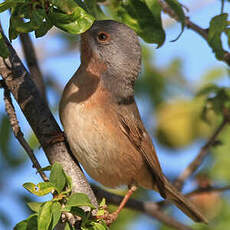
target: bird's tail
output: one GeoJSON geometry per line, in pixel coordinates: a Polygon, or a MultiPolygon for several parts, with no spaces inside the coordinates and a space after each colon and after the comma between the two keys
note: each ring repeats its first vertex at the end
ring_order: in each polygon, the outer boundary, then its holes
{"type": "Polygon", "coordinates": [[[190,201],[180,193],[177,190],[174,186],[167,181],[167,178],[165,182],[165,187],[167,200],[172,201],[177,207],[194,221],[197,222],[203,222],[207,224],[208,222],[207,220],[200,212],[191,201],[190,201]]]}

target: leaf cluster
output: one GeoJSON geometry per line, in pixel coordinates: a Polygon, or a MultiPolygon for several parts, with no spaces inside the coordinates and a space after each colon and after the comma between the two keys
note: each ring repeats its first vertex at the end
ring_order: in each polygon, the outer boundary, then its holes
{"type": "Polygon", "coordinates": [[[21,33],[26,33],[34,31],[36,37],[40,37],[45,35],[53,26],[55,26],[69,33],[76,34],[82,33],[88,29],[92,24],[94,20],[94,17],[86,12],[83,8],[78,5],[76,1],[72,0],[36,0],[32,1],[28,0],[7,0],[0,4],[0,12],[10,9],[11,13],[10,22],[9,32],[9,36],[10,40],[15,39],[21,33]]]}
{"type": "MultiPolygon", "coordinates": [[[[27,218],[27,219],[20,222],[15,226],[14,230],[53,230],[58,223],[65,222],[65,230],[71,230],[75,229],[75,223],[71,223],[66,217],[63,221],[62,214],[68,213],[77,218],[80,219],[80,228],[83,230],[106,230],[107,227],[103,220],[96,220],[91,217],[91,212],[85,212],[81,207],[89,207],[91,210],[96,208],[91,203],[87,195],[82,193],[71,193],[72,185],[72,181],[70,177],[65,174],[63,168],[59,163],[55,163],[52,167],[47,167],[41,170],[51,170],[50,176],[48,182],[42,182],[36,185],[30,182],[23,185],[25,189],[37,196],[43,196],[52,193],[53,199],[48,201],[42,202],[31,202],[27,203],[28,206],[34,213],[27,218]]],[[[99,209],[98,213],[104,213],[103,209],[99,209]]],[[[102,201],[101,207],[105,205],[105,201],[102,201]]]]}
{"type": "MultiPolygon", "coordinates": [[[[119,1],[111,0],[107,2],[106,6],[100,5],[105,1],[93,0],[32,0],[6,0],[0,4],[0,13],[8,9],[11,11],[9,34],[10,41],[14,39],[21,33],[26,33],[34,31],[37,38],[43,36],[54,26],[71,34],[81,34],[91,27],[95,19],[113,18],[126,24],[136,31],[139,36],[146,42],[157,44],[159,48],[165,42],[165,31],[162,25],[162,6],[158,0],[133,0],[119,1]]],[[[228,37],[228,44],[230,44],[230,30],[228,18],[228,14],[222,12],[210,20],[210,25],[207,29],[207,39],[208,43],[219,60],[223,60],[226,52],[223,48],[221,37],[223,33],[228,37]]],[[[163,0],[164,4],[169,7],[172,12],[173,17],[181,23],[181,33],[174,41],[180,36],[184,29],[186,17],[182,5],[176,0],[163,0]]],[[[0,55],[5,58],[9,55],[9,54],[0,35],[0,55]]]]}
{"type": "Polygon", "coordinates": [[[215,111],[214,112],[218,115],[222,115],[226,113],[228,111],[230,111],[230,89],[226,87],[220,87],[214,84],[212,84],[205,87],[196,94],[199,96],[206,96],[205,105],[203,108],[202,114],[202,118],[206,121],[207,121],[207,114],[209,110],[215,111]]]}
{"type": "MultiPolygon", "coordinates": [[[[95,19],[106,18],[101,7],[98,5],[102,1],[90,0],[83,1],[81,0],[18,0],[6,0],[0,4],[0,13],[6,10],[10,9],[11,13],[9,31],[9,36],[10,40],[16,39],[20,33],[26,33],[34,31],[36,37],[44,36],[53,26],[72,34],[80,34],[86,31],[93,23],[95,19]]],[[[162,10],[157,0],[130,0],[126,1],[121,1],[115,4],[114,5],[112,0],[108,8],[113,11],[114,17],[118,20],[128,25],[138,33],[146,42],[159,44],[157,45],[160,46],[164,43],[165,37],[165,33],[162,26],[161,15],[162,10]]],[[[184,20],[185,16],[181,5],[175,0],[165,0],[173,9],[178,17],[181,21],[183,31],[184,25],[184,20]]],[[[1,37],[0,38],[0,49],[4,51],[0,53],[4,58],[9,55],[1,37]]]]}

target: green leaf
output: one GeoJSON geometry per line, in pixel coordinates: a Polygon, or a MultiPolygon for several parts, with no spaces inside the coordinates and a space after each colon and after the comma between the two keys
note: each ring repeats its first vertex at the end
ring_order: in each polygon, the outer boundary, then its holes
{"type": "Polygon", "coordinates": [[[27,219],[20,222],[14,227],[14,230],[37,230],[37,214],[32,214],[34,215],[29,216],[27,219]]]}
{"type": "Polygon", "coordinates": [[[61,204],[58,202],[53,202],[51,210],[52,216],[52,225],[51,229],[55,229],[54,228],[57,224],[58,223],[61,216],[61,204]]]}
{"type": "Polygon", "coordinates": [[[227,34],[228,41],[228,45],[230,48],[230,28],[226,28],[225,31],[226,36],[227,34]]]}
{"type": "Polygon", "coordinates": [[[64,171],[62,167],[59,163],[54,163],[54,165],[52,167],[49,180],[57,189],[57,192],[60,193],[63,189],[66,183],[66,179],[64,171]]]}
{"type": "Polygon", "coordinates": [[[53,203],[51,202],[53,201],[49,201],[45,203],[44,204],[41,208],[39,212],[38,219],[38,230],[48,230],[52,219],[52,213],[51,208],[53,203]]]}
{"type": "Polygon", "coordinates": [[[64,230],[73,230],[73,227],[67,222],[65,226],[64,230]]]}
{"type": "Polygon", "coordinates": [[[21,13],[20,14],[20,10],[25,9],[27,9],[27,6],[22,6],[17,10],[12,12],[12,14],[10,20],[9,36],[11,40],[16,38],[17,37],[19,33],[27,33],[35,30],[39,30],[39,29],[43,24],[43,20],[45,19],[46,15],[46,13],[44,9],[40,9],[34,10],[28,15],[25,14],[25,12],[21,13]],[[23,18],[26,18],[30,20],[28,22],[24,22],[23,18]]]}
{"type": "Polygon", "coordinates": [[[70,211],[68,212],[70,212],[74,215],[81,217],[83,219],[87,218],[86,217],[86,214],[84,210],[82,208],[76,207],[71,207],[70,211]]]}
{"type": "Polygon", "coordinates": [[[100,223],[94,222],[91,223],[92,227],[92,228],[89,229],[96,230],[107,230],[108,228],[104,225],[100,223]]]}
{"type": "Polygon", "coordinates": [[[74,11],[73,11],[71,15],[66,15],[59,13],[59,15],[57,18],[57,13],[54,12],[49,14],[49,18],[54,25],[59,28],[63,30],[72,34],[79,34],[84,32],[90,28],[95,20],[94,17],[86,13],[82,8],[78,7],[76,7],[74,11]],[[68,21],[69,19],[69,23],[68,21]]]}
{"type": "Polygon", "coordinates": [[[68,199],[66,205],[66,207],[76,207],[87,206],[93,208],[95,208],[94,205],[92,205],[87,195],[82,193],[75,193],[71,195],[68,199]]]}
{"type": "Polygon", "coordinates": [[[37,214],[33,214],[35,215],[31,215],[27,220],[27,225],[28,223],[27,227],[27,230],[37,230],[38,220],[38,215],[37,214]]]}
{"type": "Polygon", "coordinates": [[[83,0],[75,0],[76,3],[82,8],[86,11],[87,11],[87,6],[86,8],[85,2],[82,2],[85,0],[81,1],[83,0]]]}
{"type": "Polygon", "coordinates": [[[77,8],[79,8],[78,4],[73,0],[51,0],[50,2],[54,5],[58,7],[61,11],[66,13],[69,14],[73,13],[77,8]]]}
{"type": "Polygon", "coordinates": [[[14,30],[18,33],[14,33],[16,34],[23,33],[27,33],[32,31],[36,28],[37,28],[33,23],[29,22],[25,22],[18,16],[12,15],[10,20],[11,20],[14,30]]]}
{"type": "Polygon", "coordinates": [[[17,38],[18,34],[19,34],[16,30],[15,26],[13,22],[14,21],[12,17],[12,15],[10,19],[9,33],[9,37],[10,41],[11,41],[17,38]]]}
{"type": "Polygon", "coordinates": [[[15,6],[19,3],[23,3],[27,0],[5,0],[4,2],[0,4],[0,13],[6,10],[15,6]]]}
{"type": "Polygon", "coordinates": [[[27,220],[24,220],[20,222],[14,227],[14,230],[27,230],[27,226],[28,226],[27,220]]]}
{"type": "Polygon", "coordinates": [[[79,16],[75,10],[73,13],[69,14],[63,13],[57,10],[54,11],[49,14],[49,17],[53,23],[58,24],[67,24],[73,22],[78,19],[79,16]]]}
{"type": "Polygon", "coordinates": [[[53,184],[49,182],[42,182],[36,185],[32,183],[28,182],[30,183],[25,183],[24,182],[23,187],[26,189],[30,192],[38,196],[42,196],[46,195],[54,190],[57,190],[53,184]]]}
{"type": "Polygon", "coordinates": [[[43,23],[43,19],[45,19],[46,15],[46,11],[43,9],[36,9],[38,10],[33,10],[32,12],[31,19],[31,23],[35,26],[33,27],[39,28],[42,23],[43,23]]]}
{"type": "Polygon", "coordinates": [[[178,18],[181,23],[181,32],[176,39],[172,40],[174,41],[178,39],[183,32],[184,31],[185,19],[185,15],[183,10],[183,6],[176,0],[165,0],[165,1],[170,7],[174,12],[175,14],[178,18]]]}
{"type": "Polygon", "coordinates": [[[102,207],[104,207],[106,204],[106,199],[104,198],[103,197],[102,201],[101,201],[99,206],[102,207]]]}
{"type": "Polygon", "coordinates": [[[209,84],[209,85],[205,87],[198,91],[198,94],[197,92],[196,96],[200,96],[209,95],[209,94],[214,92],[216,93],[219,89],[219,87],[218,86],[213,84],[209,84]]]}
{"type": "Polygon", "coordinates": [[[164,42],[165,38],[165,33],[162,27],[161,16],[161,9],[157,1],[158,0],[144,0],[146,1],[138,0],[129,0],[125,1],[122,1],[119,8],[118,9],[117,14],[121,21],[129,26],[134,30],[136,31],[139,36],[143,38],[146,42],[151,43],[157,43],[159,48],[164,42]]]}
{"type": "Polygon", "coordinates": [[[28,202],[27,204],[30,209],[35,212],[38,213],[42,204],[44,203],[42,202],[28,202]]]}
{"type": "Polygon", "coordinates": [[[67,188],[68,192],[71,192],[72,188],[72,178],[69,176],[65,174],[66,178],[67,185],[68,189],[67,188]]]}
{"type": "Polygon", "coordinates": [[[105,18],[105,16],[103,12],[99,6],[98,5],[96,0],[84,0],[84,2],[86,6],[87,12],[92,15],[97,19],[99,20],[99,19],[101,20],[105,18]]]}
{"type": "Polygon", "coordinates": [[[7,46],[4,41],[4,40],[2,36],[2,34],[0,34],[0,56],[4,58],[7,58],[9,55],[10,54],[7,46]]]}
{"type": "Polygon", "coordinates": [[[216,56],[217,59],[222,60],[224,56],[224,51],[222,45],[221,37],[222,31],[223,33],[225,29],[228,24],[227,21],[228,14],[224,13],[226,14],[221,14],[217,16],[213,17],[210,23],[210,26],[208,34],[208,42],[216,56]]]}

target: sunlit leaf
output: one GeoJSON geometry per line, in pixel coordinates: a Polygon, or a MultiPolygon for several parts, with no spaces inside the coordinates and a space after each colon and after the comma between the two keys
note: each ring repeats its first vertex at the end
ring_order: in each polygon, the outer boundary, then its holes
{"type": "Polygon", "coordinates": [[[52,213],[51,208],[53,203],[51,201],[47,201],[41,208],[39,211],[38,220],[38,230],[48,230],[52,219],[52,213]]]}
{"type": "Polygon", "coordinates": [[[61,204],[58,202],[53,202],[51,210],[52,216],[52,225],[51,229],[55,229],[54,228],[57,224],[58,223],[61,216],[61,204]]]}
{"type": "Polygon", "coordinates": [[[75,193],[71,195],[68,199],[66,205],[68,207],[76,207],[87,206],[93,208],[95,208],[94,205],[92,205],[87,195],[82,193],[75,193]]]}
{"type": "Polygon", "coordinates": [[[79,34],[84,32],[88,29],[90,28],[94,21],[94,17],[88,14],[80,7],[76,7],[72,13],[71,11],[71,15],[68,15],[60,13],[51,13],[49,14],[49,18],[55,26],[63,30],[72,34],[79,34]],[[58,18],[57,16],[58,14],[58,18]]]}
{"type": "Polygon", "coordinates": [[[49,180],[51,184],[52,183],[55,186],[59,194],[62,191],[66,183],[66,179],[65,174],[62,167],[59,163],[54,163],[54,165],[52,167],[49,180]]]}
{"type": "Polygon", "coordinates": [[[92,227],[89,229],[96,230],[107,230],[108,229],[107,226],[100,223],[94,222],[92,222],[91,225],[92,227]]]}
{"type": "Polygon", "coordinates": [[[38,196],[42,196],[46,195],[54,190],[56,190],[55,186],[52,183],[48,182],[42,182],[36,185],[32,183],[25,183],[24,182],[23,187],[26,189],[30,192],[38,196]]]}
{"type": "Polygon", "coordinates": [[[30,209],[35,212],[39,212],[40,208],[43,203],[41,202],[28,202],[27,204],[30,209]]]}
{"type": "MultiPolygon", "coordinates": [[[[67,222],[65,226],[64,230],[73,230],[73,227],[67,222]]],[[[82,229],[82,228],[81,227],[81,229],[82,229]]]]}

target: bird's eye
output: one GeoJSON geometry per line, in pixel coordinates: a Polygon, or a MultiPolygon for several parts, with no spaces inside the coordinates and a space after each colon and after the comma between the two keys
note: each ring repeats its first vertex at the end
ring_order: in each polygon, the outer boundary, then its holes
{"type": "Polygon", "coordinates": [[[109,34],[108,34],[104,32],[99,32],[101,33],[98,33],[97,37],[98,41],[103,42],[107,41],[109,38],[109,34]]]}

